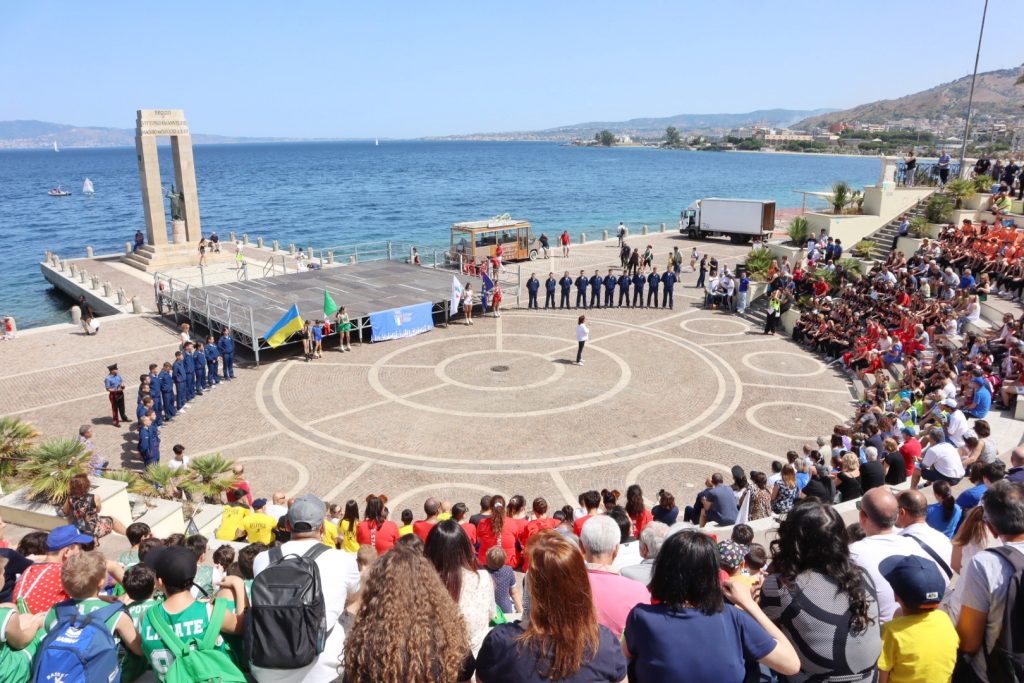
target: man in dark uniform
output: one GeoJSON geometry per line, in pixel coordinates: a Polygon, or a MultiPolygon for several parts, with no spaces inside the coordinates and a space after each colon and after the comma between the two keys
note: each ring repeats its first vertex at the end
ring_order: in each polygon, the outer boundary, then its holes
{"type": "Polygon", "coordinates": [[[603,278],[600,275],[598,270],[594,270],[594,274],[589,280],[589,286],[591,291],[590,302],[590,308],[601,308],[601,287],[603,282],[603,278]]]}
{"type": "Polygon", "coordinates": [[[200,340],[194,347],[193,356],[193,362],[195,369],[195,374],[196,394],[203,395],[204,391],[208,386],[206,375],[206,365],[205,346],[200,340]]]}
{"type": "Polygon", "coordinates": [[[623,300],[625,299],[626,308],[630,306],[629,290],[630,282],[630,278],[626,270],[624,270],[618,279],[619,294],[618,303],[619,308],[623,306],[623,300]]]}
{"type": "Polygon", "coordinates": [[[164,417],[166,421],[173,419],[176,413],[174,387],[174,382],[172,372],[172,364],[169,362],[165,362],[159,376],[162,399],[162,405],[165,413],[164,417]]]}
{"type": "Polygon", "coordinates": [[[612,274],[612,270],[610,268],[604,279],[605,303],[605,308],[610,308],[614,306],[614,292],[617,281],[617,278],[612,274]]]}
{"type": "Polygon", "coordinates": [[[560,300],[559,309],[570,309],[570,294],[573,281],[568,272],[569,271],[565,271],[563,277],[559,280],[560,290],[560,300]]]}
{"type": "Polygon", "coordinates": [[[634,273],[632,277],[633,291],[633,307],[644,308],[643,291],[645,279],[639,272],[639,270],[634,270],[634,273]]]}
{"type": "Polygon", "coordinates": [[[671,270],[667,270],[662,277],[662,308],[673,309],[673,289],[677,279],[675,273],[671,270]]]}
{"type": "Polygon", "coordinates": [[[652,298],[653,300],[653,307],[657,309],[659,302],[659,297],[658,293],[661,277],[657,272],[657,267],[652,265],[652,271],[647,278],[648,288],[647,303],[647,307],[652,307],[652,298]]]}
{"type": "Polygon", "coordinates": [[[172,375],[176,394],[176,411],[179,412],[187,409],[188,393],[188,374],[184,359],[184,355],[182,351],[175,352],[175,360],[172,367],[173,371],[172,375]]]}
{"type": "Polygon", "coordinates": [[[142,426],[139,432],[139,443],[138,448],[145,467],[152,464],[158,463],[160,458],[160,440],[158,428],[153,423],[154,414],[151,411],[142,417],[142,426]]]}
{"type": "Polygon", "coordinates": [[[195,378],[194,349],[192,342],[187,342],[183,349],[183,356],[185,375],[186,401],[192,401],[196,395],[195,378]]]}
{"type": "Polygon", "coordinates": [[[211,387],[216,384],[219,385],[220,381],[218,365],[218,360],[220,356],[220,352],[216,344],[212,335],[208,335],[204,350],[206,359],[207,371],[207,379],[208,383],[211,387]]]}
{"type": "Polygon", "coordinates": [[[109,373],[103,382],[108,393],[112,414],[113,423],[115,427],[119,427],[122,420],[127,421],[128,419],[125,409],[124,394],[124,379],[119,375],[117,364],[113,364],[107,367],[109,373]]]}
{"type": "Polygon", "coordinates": [[[532,273],[530,278],[527,283],[527,287],[529,298],[528,308],[534,309],[538,309],[538,292],[540,287],[540,283],[535,273],[532,273]]]}
{"type": "Polygon", "coordinates": [[[149,366],[149,371],[150,388],[149,395],[153,400],[153,408],[155,415],[157,427],[163,425],[163,412],[162,403],[161,382],[159,376],[159,365],[152,362],[149,366]]]}
{"type": "Polygon", "coordinates": [[[549,277],[546,279],[545,284],[546,296],[544,309],[555,308],[555,293],[557,282],[554,276],[553,272],[549,272],[549,277]]]}
{"type": "Polygon", "coordinates": [[[234,379],[233,361],[235,350],[234,340],[232,339],[230,328],[224,327],[222,335],[218,341],[217,346],[221,354],[223,367],[222,377],[226,380],[234,379]]]}
{"type": "Polygon", "coordinates": [[[588,281],[582,269],[579,276],[574,281],[577,290],[575,307],[578,309],[582,308],[587,309],[587,297],[586,292],[588,285],[588,281]]]}

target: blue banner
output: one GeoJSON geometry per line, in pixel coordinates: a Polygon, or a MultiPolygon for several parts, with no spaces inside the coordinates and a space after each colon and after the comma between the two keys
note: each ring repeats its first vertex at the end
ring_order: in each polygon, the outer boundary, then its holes
{"type": "Polygon", "coordinates": [[[372,332],[372,342],[396,339],[419,334],[426,332],[434,328],[432,316],[432,306],[429,302],[369,314],[372,332]]]}

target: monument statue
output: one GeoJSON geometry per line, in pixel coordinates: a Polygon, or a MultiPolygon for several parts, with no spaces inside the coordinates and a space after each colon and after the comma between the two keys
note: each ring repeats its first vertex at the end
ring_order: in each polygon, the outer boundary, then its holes
{"type": "Polygon", "coordinates": [[[166,195],[170,199],[171,215],[172,221],[185,220],[182,211],[183,193],[176,191],[173,184],[166,195]]]}

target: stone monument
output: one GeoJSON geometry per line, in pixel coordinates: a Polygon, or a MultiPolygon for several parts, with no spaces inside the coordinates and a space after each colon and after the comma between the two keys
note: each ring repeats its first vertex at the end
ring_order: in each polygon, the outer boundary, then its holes
{"type": "Polygon", "coordinates": [[[191,135],[183,110],[142,109],[137,111],[136,144],[140,183],[146,224],[146,244],[135,255],[126,255],[125,261],[146,270],[178,255],[178,261],[189,252],[197,252],[195,245],[202,237],[191,135]],[[160,171],[157,143],[158,137],[170,137],[174,177],[170,190],[165,193],[160,171]],[[170,198],[173,245],[182,245],[176,249],[168,244],[165,198],[170,198]]]}

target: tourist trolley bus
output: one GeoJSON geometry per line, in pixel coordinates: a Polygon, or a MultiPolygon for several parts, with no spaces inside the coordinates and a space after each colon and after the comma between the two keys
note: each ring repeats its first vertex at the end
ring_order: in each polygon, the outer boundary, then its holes
{"type": "Polygon", "coordinates": [[[502,247],[502,261],[537,260],[540,247],[539,241],[534,239],[530,222],[501,217],[496,219],[455,223],[451,228],[450,253],[453,258],[472,264],[494,257],[498,246],[502,247]]]}

